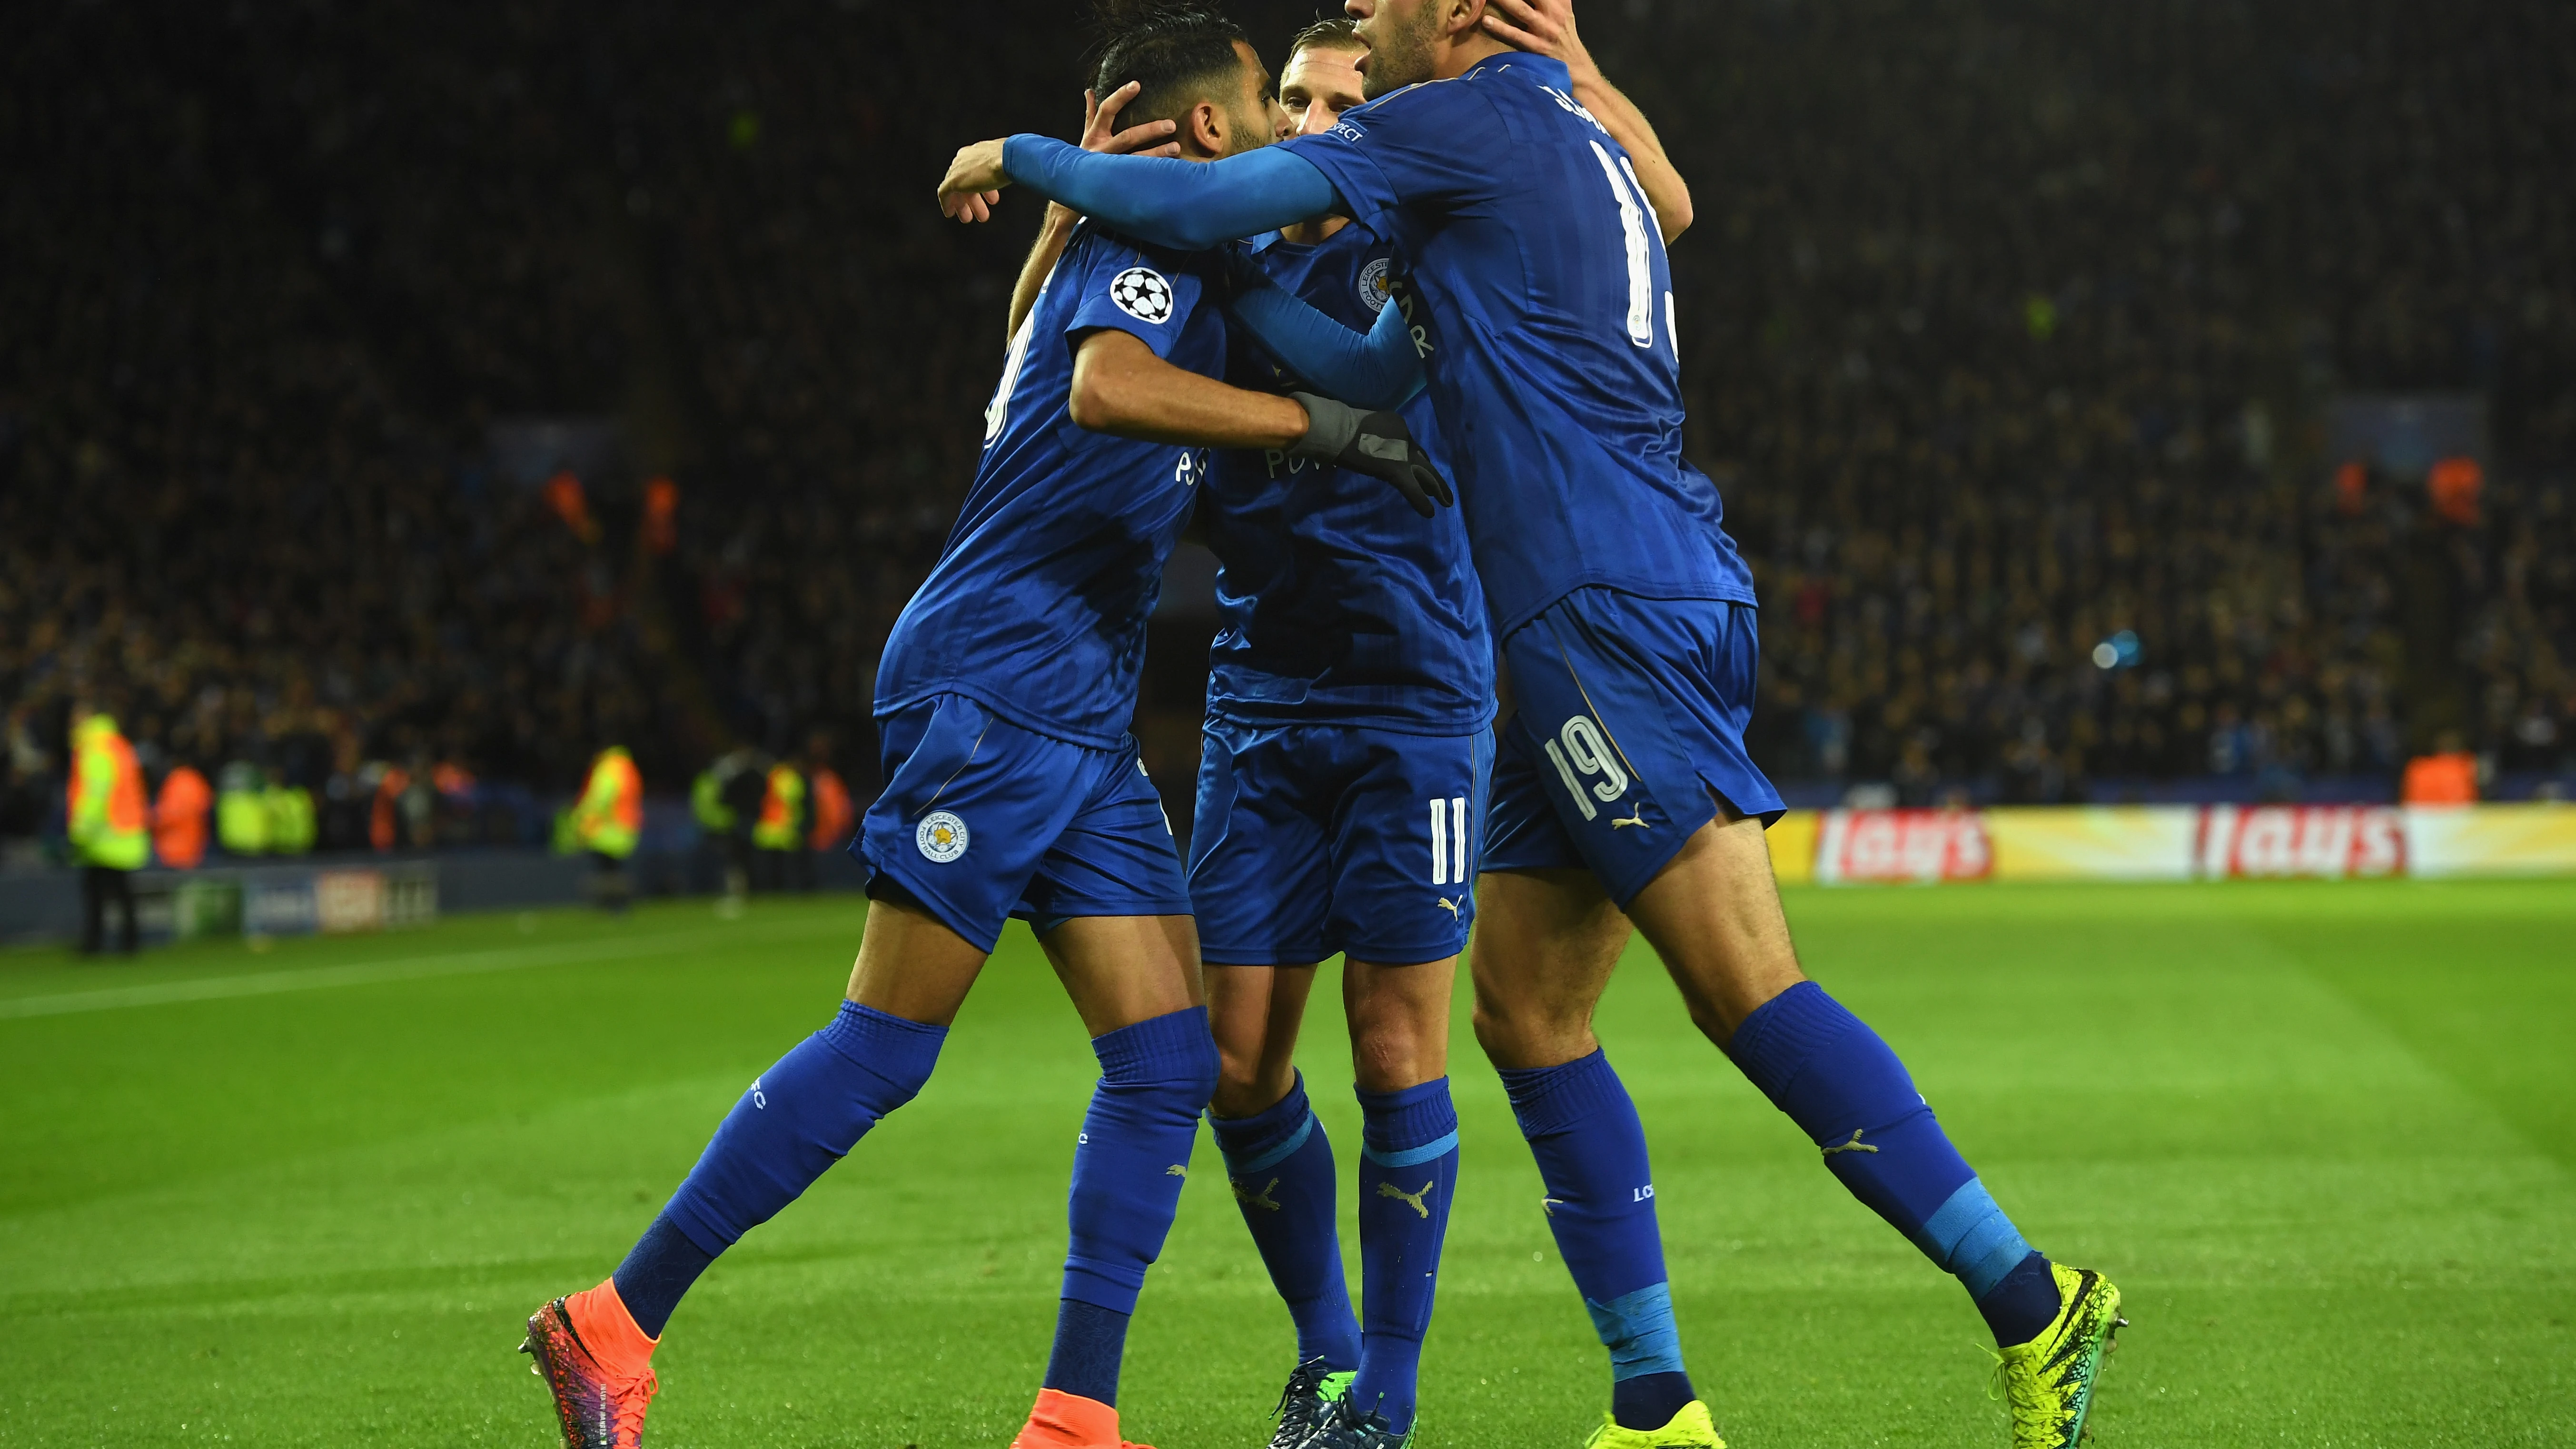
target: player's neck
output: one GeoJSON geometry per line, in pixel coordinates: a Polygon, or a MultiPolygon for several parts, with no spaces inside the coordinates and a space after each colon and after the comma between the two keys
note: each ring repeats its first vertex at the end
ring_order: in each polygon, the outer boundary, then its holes
{"type": "Polygon", "coordinates": [[[1515,49],[1481,31],[1476,31],[1462,36],[1437,50],[1432,77],[1437,80],[1453,79],[1463,75],[1485,60],[1515,49]]]}
{"type": "Polygon", "coordinates": [[[1329,239],[1350,223],[1348,218],[1337,216],[1328,216],[1312,221],[1292,224],[1282,228],[1280,234],[1283,241],[1293,245],[1308,246],[1318,245],[1329,239]]]}

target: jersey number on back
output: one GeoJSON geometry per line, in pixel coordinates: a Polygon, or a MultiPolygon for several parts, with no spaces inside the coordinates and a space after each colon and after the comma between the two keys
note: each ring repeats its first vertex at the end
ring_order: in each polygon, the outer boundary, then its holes
{"type": "Polygon", "coordinates": [[[1039,308],[1033,306],[1012,341],[1006,357],[1005,368],[995,395],[985,413],[984,447],[989,448],[1007,426],[1009,405],[1032,338],[1039,308]]]}
{"type": "MultiPolygon", "coordinates": [[[[1655,342],[1655,293],[1653,267],[1654,248],[1660,244],[1660,223],[1625,157],[1615,158],[1596,140],[1591,146],[1616,200],[1623,234],[1629,286],[1626,326],[1630,341],[1641,349],[1651,349],[1655,342]]],[[[1674,308],[1670,292],[1664,298],[1669,327],[1674,308]]]]}

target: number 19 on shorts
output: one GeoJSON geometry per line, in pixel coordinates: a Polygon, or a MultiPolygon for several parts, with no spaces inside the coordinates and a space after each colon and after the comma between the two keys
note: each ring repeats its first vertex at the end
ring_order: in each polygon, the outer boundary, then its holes
{"type": "Polygon", "coordinates": [[[1428,803],[1432,862],[1431,883],[1436,886],[1453,884],[1464,885],[1469,883],[1467,797],[1432,798],[1428,803]]]}

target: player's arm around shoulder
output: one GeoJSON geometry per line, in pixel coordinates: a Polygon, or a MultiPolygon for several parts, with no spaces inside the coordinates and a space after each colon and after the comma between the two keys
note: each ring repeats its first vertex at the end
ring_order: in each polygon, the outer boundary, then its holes
{"type": "Polygon", "coordinates": [[[1689,187],[1668,157],[1655,130],[1631,100],[1607,80],[1579,37],[1571,0],[1489,0],[1484,22],[1487,32],[1516,47],[1564,62],[1572,78],[1575,97],[1628,153],[1668,246],[1689,229],[1695,217],[1689,187]]]}

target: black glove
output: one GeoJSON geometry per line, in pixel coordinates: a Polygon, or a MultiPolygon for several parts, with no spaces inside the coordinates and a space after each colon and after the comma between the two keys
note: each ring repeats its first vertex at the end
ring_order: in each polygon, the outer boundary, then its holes
{"type": "Polygon", "coordinates": [[[1422,455],[1401,416],[1393,411],[1363,412],[1335,400],[1302,391],[1291,395],[1309,413],[1308,433],[1288,450],[1291,457],[1318,459],[1377,478],[1395,488],[1421,517],[1432,518],[1437,507],[1455,506],[1454,491],[1422,455]]]}

